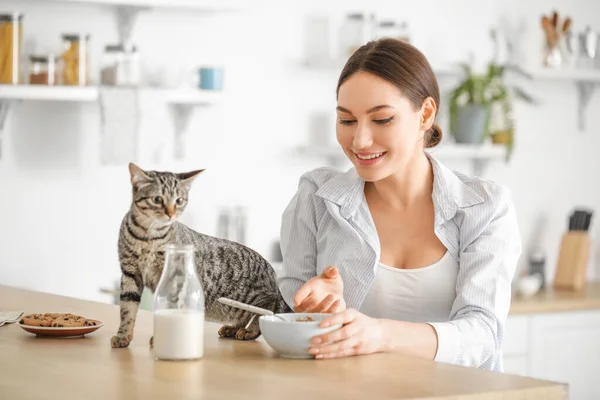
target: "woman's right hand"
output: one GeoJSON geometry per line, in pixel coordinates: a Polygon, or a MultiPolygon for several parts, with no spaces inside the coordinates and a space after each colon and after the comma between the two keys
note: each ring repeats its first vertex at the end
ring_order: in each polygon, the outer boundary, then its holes
{"type": "Polygon", "coordinates": [[[343,296],[343,282],[338,269],[332,266],[325,268],[322,274],[313,278],[308,281],[299,289],[294,298],[294,312],[335,313],[340,312],[346,309],[346,305],[343,296]]]}

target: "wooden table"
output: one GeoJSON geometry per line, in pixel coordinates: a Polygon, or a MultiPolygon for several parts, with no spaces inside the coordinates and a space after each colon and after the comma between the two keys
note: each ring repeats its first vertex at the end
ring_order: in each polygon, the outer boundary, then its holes
{"type": "Polygon", "coordinates": [[[16,289],[0,286],[0,311],[21,310],[27,313],[69,312],[104,321],[105,327],[84,338],[66,339],[39,338],[23,331],[15,324],[0,326],[0,399],[59,399],[63,400],[122,399],[307,399],[311,397],[331,399],[478,399],[539,399],[550,400],[567,398],[567,388],[560,384],[444,364],[393,354],[383,354],[325,361],[280,359],[262,339],[251,342],[241,342],[217,338],[217,324],[207,324],[205,331],[205,358],[194,362],[173,362],[155,361],[148,346],[152,331],[152,313],[141,311],[136,324],[134,340],[128,349],[111,349],[109,341],[118,327],[119,314],[117,306],[16,289]]]}

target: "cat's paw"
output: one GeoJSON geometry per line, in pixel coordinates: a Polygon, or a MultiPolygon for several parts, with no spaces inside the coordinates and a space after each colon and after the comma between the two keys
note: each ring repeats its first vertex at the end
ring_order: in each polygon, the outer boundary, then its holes
{"type": "Polygon", "coordinates": [[[229,326],[225,325],[220,328],[218,332],[219,336],[225,338],[234,338],[238,340],[254,340],[260,336],[260,332],[256,332],[248,330],[242,327],[237,327],[229,326]]]}
{"type": "Polygon", "coordinates": [[[239,328],[236,333],[235,338],[238,340],[255,340],[260,334],[260,333],[252,331],[247,330],[244,328],[239,328]]]}
{"type": "Polygon", "coordinates": [[[111,347],[114,348],[124,348],[128,347],[132,339],[130,336],[113,336],[111,339],[111,347]]]}
{"type": "Polygon", "coordinates": [[[152,336],[149,341],[149,344],[150,348],[153,348],[154,341],[154,337],[152,336]]]}
{"type": "Polygon", "coordinates": [[[232,338],[236,337],[236,334],[239,329],[239,328],[231,326],[224,325],[219,329],[218,333],[220,337],[227,338],[232,338]]]}

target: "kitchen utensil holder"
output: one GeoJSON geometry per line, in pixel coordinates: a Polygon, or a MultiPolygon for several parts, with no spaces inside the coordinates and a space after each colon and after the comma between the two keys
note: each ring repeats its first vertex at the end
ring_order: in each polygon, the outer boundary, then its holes
{"type": "Polygon", "coordinates": [[[560,248],[554,282],[554,287],[557,289],[575,291],[583,290],[586,279],[587,267],[589,259],[591,243],[590,237],[586,231],[568,231],[563,235],[560,248]]]}

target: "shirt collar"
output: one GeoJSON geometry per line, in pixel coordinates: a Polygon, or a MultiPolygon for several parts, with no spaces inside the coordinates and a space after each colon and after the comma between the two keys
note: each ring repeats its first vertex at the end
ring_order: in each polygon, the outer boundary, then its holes
{"type": "MultiPolygon", "coordinates": [[[[435,224],[437,225],[453,218],[459,208],[469,207],[483,202],[484,198],[466,184],[452,171],[429,154],[427,154],[433,169],[434,179],[432,197],[435,213],[435,224]]],[[[338,175],[326,182],[315,194],[320,197],[339,205],[342,218],[348,218],[354,214],[361,203],[365,201],[364,192],[364,182],[358,175],[355,169],[351,168],[344,173],[338,175]]]]}

